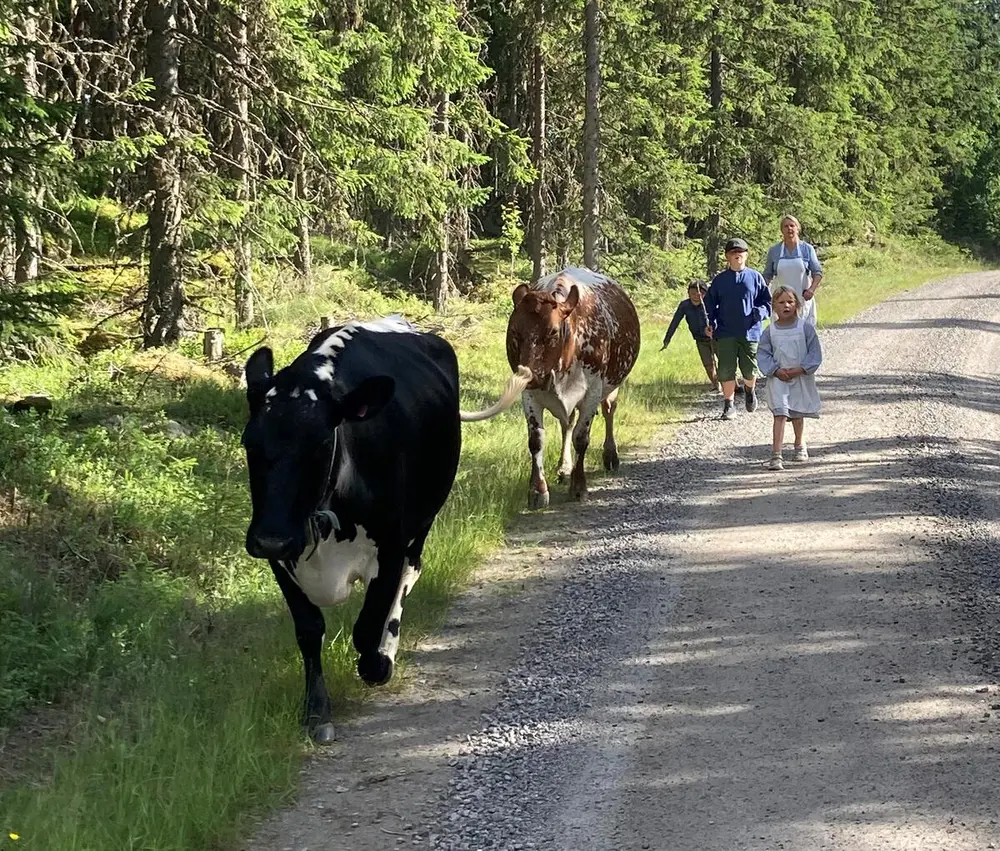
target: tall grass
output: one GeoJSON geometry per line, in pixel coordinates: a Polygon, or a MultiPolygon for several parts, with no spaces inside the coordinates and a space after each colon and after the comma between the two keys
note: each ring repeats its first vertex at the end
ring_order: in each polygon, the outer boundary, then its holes
{"type": "MultiPolygon", "coordinates": [[[[241,547],[249,508],[239,434],[246,414],[242,394],[195,362],[196,342],[189,342],[178,355],[105,353],[86,361],[67,353],[35,365],[7,367],[0,375],[0,393],[12,395],[45,389],[57,398],[50,417],[0,415],[0,722],[9,728],[0,773],[0,846],[60,851],[177,851],[232,847],[251,814],[291,800],[301,756],[311,748],[297,727],[302,681],[290,620],[267,566],[248,558],[241,547]],[[168,436],[166,418],[185,424],[190,434],[168,436]]],[[[523,420],[517,407],[494,420],[464,426],[462,461],[455,487],[429,538],[423,575],[406,605],[403,648],[438,626],[454,596],[483,558],[503,541],[505,527],[526,502],[528,465],[523,420]]],[[[439,319],[409,296],[366,289],[355,273],[339,273],[269,310],[269,335],[282,364],[301,351],[307,325],[323,313],[374,315],[400,311],[439,328],[459,352],[464,409],[472,409],[497,396],[509,371],[502,346],[507,302],[461,305],[439,319]]],[[[617,433],[623,450],[647,440],[706,386],[694,346],[683,327],[666,353],[659,352],[664,329],[683,292],[648,289],[636,295],[644,316],[641,358],[621,395],[617,433]]],[[[831,257],[820,303],[823,320],[836,322],[900,286],[972,266],[955,255],[928,260],[916,271],[908,253],[883,258],[846,249],[831,257]]],[[[353,711],[371,695],[356,678],[349,632],[361,598],[357,592],[345,606],[327,611],[326,677],[340,713],[353,711]]],[[[228,335],[230,350],[253,344],[260,330],[228,335]]],[[[549,440],[550,470],[558,455],[558,440],[549,440]]]]}

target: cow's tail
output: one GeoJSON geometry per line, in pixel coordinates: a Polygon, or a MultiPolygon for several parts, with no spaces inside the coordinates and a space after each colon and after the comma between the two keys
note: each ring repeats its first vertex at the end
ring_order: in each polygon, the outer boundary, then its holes
{"type": "Polygon", "coordinates": [[[481,411],[475,412],[468,412],[460,411],[460,421],[465,422],[472,422],[490,419],[510,407],[532,379],[532,374],[529,368],[523,365],[518,367],[517,371],[508,381],[501,397],[495,404],[481,411]]]}

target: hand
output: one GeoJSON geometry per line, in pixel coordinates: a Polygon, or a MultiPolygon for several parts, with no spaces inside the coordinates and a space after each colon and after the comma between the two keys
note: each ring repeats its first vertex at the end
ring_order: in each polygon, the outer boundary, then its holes
{"type": "Polygon", "coordinates": [[[706,327],[706,332],[705,330],[706,335],[709,339],[713,337],[713,332],[711,327],[706,327]]]}
{"type": "Polygon", "coordinates": [[[808,301],[812,299],[814,295],[814,288],[810,287],[804,290],[802,295],[804,300],[808,301]]]}

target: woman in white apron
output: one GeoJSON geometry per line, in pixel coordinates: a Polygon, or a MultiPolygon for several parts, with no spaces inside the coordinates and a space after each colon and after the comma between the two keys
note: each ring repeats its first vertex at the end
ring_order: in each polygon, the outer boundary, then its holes
{"type": "Polygon", "coordinates": [[[795,444],[791,461],[808,461],[808,453],[804,440],[804,418],[817,418],[822,407],[814,376],[822,361],[822,351],[816,331],[801,315],[803,303],[795,289],[781,284],[775,290],[772,303],[772,320],[764,331],[758,346],[758,367],[767,377],[765,394],[767,404],[774,417],[772,455],[768,467],[773,470],[783,470],[782,453],[786,420],[792,420],[795,444]]]}
{"type": "Polygon", "coordinates": [[[792,288],[804,303],[802,315],[804,320],[815,328],[816,324],[816,305],[814,296],[822,279],[823,271],[813,246],[799,239],[800,225],[796,217],[788,215],[781,220],[782,241],[770,248],[768,252],[763,275],[769,286],[774,282],[772,289],[772,296],[776,286],[786,286],[792,288]]]}

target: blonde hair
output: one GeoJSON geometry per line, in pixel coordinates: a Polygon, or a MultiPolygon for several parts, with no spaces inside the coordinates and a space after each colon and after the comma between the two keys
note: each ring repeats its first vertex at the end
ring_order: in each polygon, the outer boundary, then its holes
{"type": "Polygon", "coordinates": [[[779,224],[779,228],[783,226],[786,221],[793,222],[801,231],[801,224],[798,219],[794,216],[790,214],[787,214],[782,217],[779,224]]]}
{"type": "Polygon", "coordinates": [[[781,294],[790,293],[793,297],[796,303],[796,314],[800,316],[804,307],[804,303],[801,297],[797,291],[791,287],[786,285],[778,285],[772,292],[772,313],[774,303],[781,294]]]}

